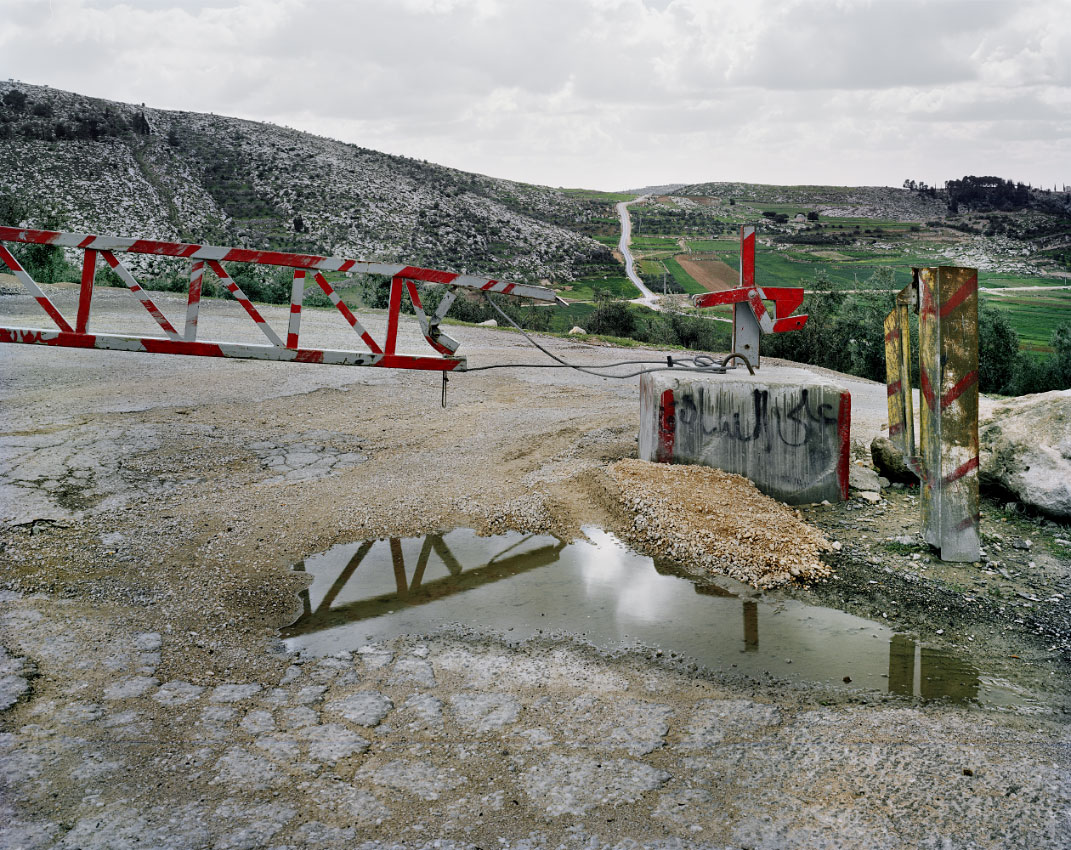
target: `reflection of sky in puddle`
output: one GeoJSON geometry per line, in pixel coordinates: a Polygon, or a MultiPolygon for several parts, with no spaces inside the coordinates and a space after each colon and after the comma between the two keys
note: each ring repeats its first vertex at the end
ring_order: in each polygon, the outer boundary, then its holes
{"type": "Polygon", "coordinates": [[[978,701],[993,705],[1015,705],[1024,700],[1002,681],[983,677],[965,661],[925,646],[884,626],[835,610],[788,600],[755,599],[751,588],[721,578],[717,585],[700,587],[626,548],[611,534],[587,527],[589,540],[564,544],[552,537],[513,533],[487,538],[462,528],[443,535],[339,545],[300,564],[315,579],[303,597],[304,615],[284,633],[288,645],[322,655],[403,634],[432,632],[445,624],[459,623],[516,640],[556,631],[576,634],[604,649],[645,645],[684,655],[711,669],[735,667],[743,672],[841,684],[846,675],[855,686],[931,698],[978,701]]]}

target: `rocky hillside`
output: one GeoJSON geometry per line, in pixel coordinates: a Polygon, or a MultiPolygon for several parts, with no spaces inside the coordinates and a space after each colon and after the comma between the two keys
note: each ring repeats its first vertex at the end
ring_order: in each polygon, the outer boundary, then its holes
{"type": "Polygon", "coordinates": [[[366,259],[391,260],[527,280],[571,281],[594,266],[613,262],[606,247],[572,230],[593,214],[588,204],[554,190],[466,173],[273,125],[207,114],[167,111],[103,100],[25,83],[0,82],[0,156],[5,164],[0,194],[17,200],[28,224],[42,225],[50,214],[64,229],[333,254],[366,259]]]}
{"type": "Polygon", "coordinates": [[[677,189],[674,195],[723,198],[772,204],[792,204],[814,207],[824,215],[907,221],[923,221],[941,218],[946,212],[946,202],[932,196],[900,188],[877,187],[793,186],[724,182],[695,184],[677,189]]]}

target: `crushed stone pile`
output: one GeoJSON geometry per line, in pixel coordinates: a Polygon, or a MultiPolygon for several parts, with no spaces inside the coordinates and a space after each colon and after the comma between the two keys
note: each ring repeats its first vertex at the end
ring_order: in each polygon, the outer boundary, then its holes
{"type": "Polygon", "coordinates": [[[759,588],[768,588],[794,581],[813,581],[831,576],[834,571],[820,560],[819,552],[837,549],[817,530],[803,522],[791,508],[764,495],[745,477],[702,466],[658,464],[629,458],[615,463],[607,469],[618,490],[618,498],[634,518],[629,534],[630,541],[650,553],[667,556],[708,572],[723,574],[759,588]]]}

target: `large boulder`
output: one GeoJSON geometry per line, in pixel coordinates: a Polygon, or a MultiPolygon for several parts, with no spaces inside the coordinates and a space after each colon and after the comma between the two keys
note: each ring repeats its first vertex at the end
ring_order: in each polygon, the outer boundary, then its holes
{"type": "Polygon", "coordinates": [[[983,484],[995,484],[1016,495],[1019,500],[1057,518],[1071,520],[1071,389],[1022,397],[1000,405],[980,427],[981,459],[980,473],[983,484]]]}
{"type": "Polygon", "coordinates": [[[892,481],[908,484],[914,484],[918,482],[918,478],[908,466],[904,455],[896,445],[886,437],[878,436],[871,443],[870,449],[872,460],[876,469],[885,477],[892,481]]]}

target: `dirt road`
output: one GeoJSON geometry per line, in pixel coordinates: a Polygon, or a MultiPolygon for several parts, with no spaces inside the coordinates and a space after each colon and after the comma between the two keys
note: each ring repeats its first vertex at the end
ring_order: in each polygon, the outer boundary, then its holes
{"type": "MultiPolygon", "coordinates": [[[[613,530],[622,520],[604,495],[605,465],[634,453],[639,398],[635,381],[611,381],[559,370],[502,371],[453,376],[444,410],[437,375],[0,345],[0,846],[26,848],[597,847],[639,842],[652,847],[1066,847],[1071,833],[1067,727],[1057,715],[1025,716],[697,670],[685,660],[638,652],[607,656],[568,634],[512,643],[467,630],[352,647],[329,658],[307,658],[286,652],[277,631],[295,617],[306,578],[290,565],[335,543],[456,528],[546,530],[568,538],[587,523],[613,530]]],[[[486,329],[456,328],[472,365],[540,360],[519,335],[486,329]]],[[[154,329],[126,292],[109,291],[94,305],[96,329],[154,329]]],[[[884,387],[853,380],[854,435],[876,435],[884,418],[884,387]]],[[[257,338],[238,305],[212,303],[201,312],[205,338],[257,338]]],[[[308,344],[347,348],[353,334],[333,313],[307,310],[308,344]]],[[[648,354],[551,339],[560,356],[598,364],[648,354]]],[[[29,297],[2,296],[0,320],[20,326],[43,326],[29,297]]],[[[406,324],[400,349],[421,350],[415,326],[406,324]]],[[[182,299],[160,296],[164,311],[182,314],[182,299]]],[[[55,298],[72,314],[76,294],[65,288],[55,298]]],[[[362,317],[373,334],[382,333],[383,316],[362,317]]],[[[282,326],[284,311],[270,307],[269,318],[282,326]]]]}
{"type": "Polygon", "coordinates": [[[630,204],[645,200],[645,196],[633,201],[617,203],[616,208],[621,224],[621,234],[618,246],[618,250],[624,261],[626,274],[629,279],[637,288],[641,294],[639,298],[633,300],[633,303],[639,303],[656,310],[660,309],[658,296],[646,287],[635,269],[635,262],[630,250],[631,236],[631,222],[628,208],[630,204]]]}

